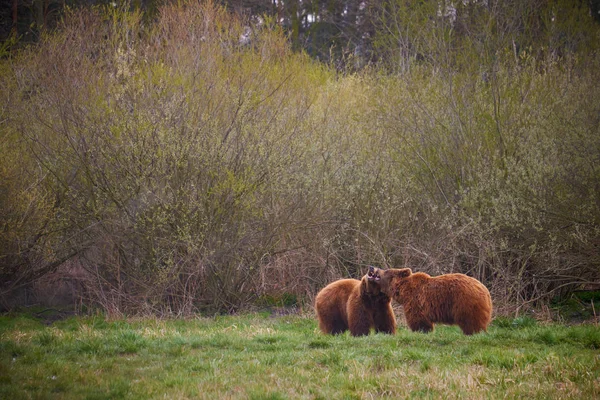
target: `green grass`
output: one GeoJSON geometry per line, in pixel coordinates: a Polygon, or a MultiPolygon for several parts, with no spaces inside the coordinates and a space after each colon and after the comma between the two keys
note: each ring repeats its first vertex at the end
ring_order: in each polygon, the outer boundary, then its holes
{"type": "Polygon", "coordinates": [[[125,398],[208,398],[280,399],[293,398],[327,399],[378,398],[598,398],[600,394],[600,328],[593,326],[540,325],[534,321],[497,319],[487,333],[466,337],[455,327],[440,326],[431,334],[422,334],[400,329],[395,336],[375,335],[356,339],[346,334],[334,337],[320,334],[314,319],[300,316],[270,317],[264,313],[189,320],[157,320],[151,319],[107,321],[102,317],[74,318],[58,321],[49,326],[26,316],[0,316],[0,398],[13,399],[27,398],[94,399],[125,398]]]}

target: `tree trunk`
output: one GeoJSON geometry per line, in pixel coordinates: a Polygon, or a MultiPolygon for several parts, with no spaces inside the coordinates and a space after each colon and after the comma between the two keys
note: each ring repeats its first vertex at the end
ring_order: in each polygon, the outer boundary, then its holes
{"type": "Polygon", "coordinates": [[[12,26],[11,33],[13,34],[17,34],[18,30],[17,29],[18,6],[18,0],[13,0],[12,3],[12,26]]]}

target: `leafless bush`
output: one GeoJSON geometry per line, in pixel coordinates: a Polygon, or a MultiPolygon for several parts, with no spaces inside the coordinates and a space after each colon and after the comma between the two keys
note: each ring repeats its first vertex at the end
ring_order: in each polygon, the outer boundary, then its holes
{"type": "MultiPolygon", "coordinates": [[[[366,265],[407,266],[432,273],[465,272],[488,284],[496,301],[522,308],[599,279],[600,214],[598,160],[598,68],[588,68],[574,58],[542,58],[523,51],[506,63],[493,59],[479,72],[458,63],[433,65],[408,57],[402,75],[369,71],[346,77],[291,51],[280,29],[239,20],[211,2],[165,6],[151,25],[144,25],[140,14],[121,9],[82,9],[69,15],[61,29],[1,67],[0,87],[10,101],[1,109],[0,140],[9,145],[0,148],[2,234],[0,242],[1,292],[5,298],[16,284],[30,282],[68,260],[81,266],[84,301],[117,316],[130,313],[187,314],[198,311],[235,311],[262,296],[292,294],[308,300],[327,282],[342,277],[360,277],[366,265]]],[[[442,34],[417,45],[433,46],[432,63],[449,50],[442,34]]],[[[598,65],[597,56],[586,54],[585,64],[598,65]]]]}

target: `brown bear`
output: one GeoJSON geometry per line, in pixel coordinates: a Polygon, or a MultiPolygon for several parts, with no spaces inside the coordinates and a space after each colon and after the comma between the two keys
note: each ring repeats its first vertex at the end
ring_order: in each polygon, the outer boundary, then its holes
{"type": "Polygon", "coordinates": [[[394,299],[403,306],[407,324],[411,330],[416,331],[429,332],[433,330],[434,323],[457,324],[462,330],[464,334],[469,335],[482,331],[486,331],[491,320],[492,308],[491,296],[487,288],[479,281],[466,275],[458,273],[447,274],[435,277],[422,272],[412,273],[410,268],[382,270],[371,266],[367,275],[368,280],[378,283],[383,292],[394,299]]]}
{"type": "Polygon", "coordinates": [[[371,327],[377,332],[394,334],[396,329],[396,321],[391,304],[391,298],[380,291],[379,283],[369,280],[365,275],[362,280],[352,279],[342,279],[329,284],[318,293],[316,297],[315,306],[321,331],[326,334],[338,334],[348,330],[354,336],[369,335],[371,327]]]}

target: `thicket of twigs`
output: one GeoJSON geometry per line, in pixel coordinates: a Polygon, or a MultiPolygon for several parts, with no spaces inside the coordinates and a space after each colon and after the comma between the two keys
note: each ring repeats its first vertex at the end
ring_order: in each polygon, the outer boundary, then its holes
{"type": "MultiPolygon", "coordinates": [[[[59,268],[79,272],[84,303],[99,305],[109,313],[232,311],[263,297],[277,298],[291,294],[308,300],[331,279],[361,275],[365,265],[407,266],[434,274],[462,271],[485,282],[497,303],[523,307],[600,281],[600,66],[596,49],[575,47],[517,48],[507,36],[500,39],[494,27],[453,40],[455,27],[436,24],[422,40],[403,47],[383,33],[378,39],[383,64],[346,74],[291,51],[282,29],[266,23],[250,25],[215,5],[165,6],[151,26],[143,23],[140,13],[115,9],[85,9],[71,12],[58,30],[30,47],[0,61],[0,180],[0,292],[4,302],[15,290],[59,268]]],[[[393,32],[389,9],[379,21],[393,32]]],[[[582,38],[598,40],[598,29],[587,29],[582,38]]]]}

